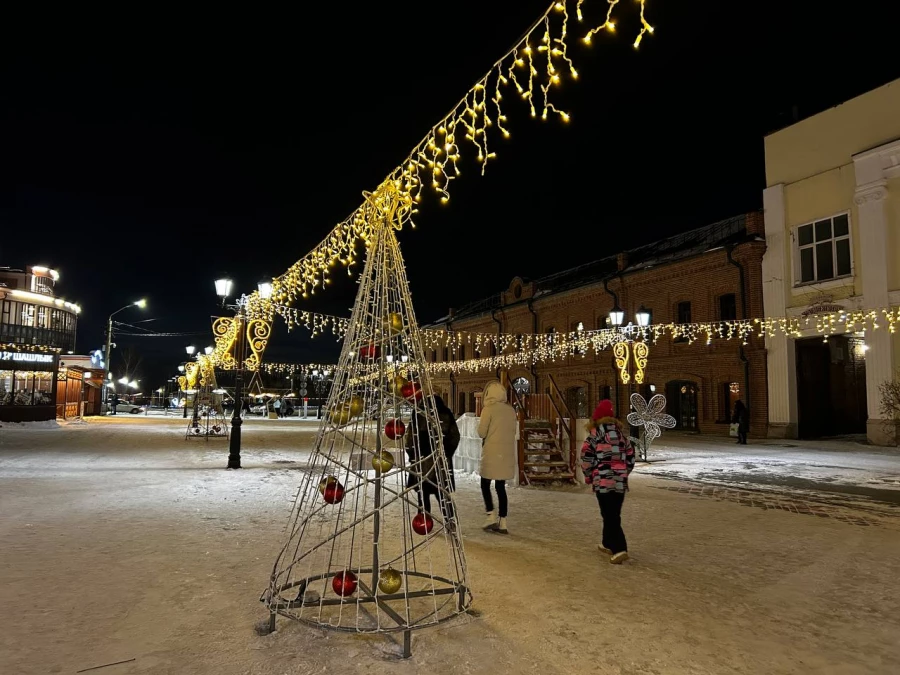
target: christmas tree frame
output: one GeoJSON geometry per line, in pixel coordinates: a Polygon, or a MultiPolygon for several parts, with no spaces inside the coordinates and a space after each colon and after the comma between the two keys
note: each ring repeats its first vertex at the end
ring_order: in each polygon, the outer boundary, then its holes
{"type": "Polygon", "coordinates": [[[411,632],[464,616],[472,600],[466,577],[466,563],[452,496],[441,428],[396,234],[410,213],[411,201],[395,182],[389,180],[374,194],[366,193],[369,231],[366,262],[327,406],[308,467],[292,508],[285,542],[275,562],[269,584],[261,599],[270,610],[270,629],[274,631],[277,614],[320,628],[357,633],[404,633],[403,656],[411,655],[411,632]],[[425,431],[416,435],[417,421],[424,421],[425,431]],[[406,449],[415,440],[415,447],[408,459],[406,449]]]}

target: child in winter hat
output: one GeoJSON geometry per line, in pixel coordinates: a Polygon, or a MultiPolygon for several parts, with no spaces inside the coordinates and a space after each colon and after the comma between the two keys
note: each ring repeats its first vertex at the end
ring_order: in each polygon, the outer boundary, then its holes
{"type": "Polygon", "coordinates": [[[615,413],[612,402],[608,399],[602,399],[597,405],[592,416],[592,421],[597,422],[605,418],[615,419],[615,413]]]}

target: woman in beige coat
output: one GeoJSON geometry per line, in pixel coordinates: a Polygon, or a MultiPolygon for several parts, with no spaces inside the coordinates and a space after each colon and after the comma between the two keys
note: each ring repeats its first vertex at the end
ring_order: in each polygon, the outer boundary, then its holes
{"type": "Polygon", "coordinates": [[[517,467],[516,434],[518,421],[515,411],[507,402],[507,390],[499,381],[492,381],[486,385],[483,394],[483,404],[478,431],[479,436],[483,439],[482,454],[480,469],[481,488],[487,514],[483,529],[508,535],[507,524],[508,504],[505,486],[506,480],[512,480],[516,477],[517,467]],[[499,522],[497,513],[494,509],[491,488],[492,479],[497,493],[499,512],[499,522]]]}

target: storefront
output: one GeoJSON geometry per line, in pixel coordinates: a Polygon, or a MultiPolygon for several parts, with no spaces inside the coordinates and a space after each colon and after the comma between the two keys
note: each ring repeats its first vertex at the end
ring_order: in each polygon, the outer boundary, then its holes
{"type": "Polygon", "coordinates": [[[56,416],[56,409],[58,358],[58,350],[53,348],[11,344],[2,344],[0,348],[0,421],[15,422],[53,420],[56,416]]]}

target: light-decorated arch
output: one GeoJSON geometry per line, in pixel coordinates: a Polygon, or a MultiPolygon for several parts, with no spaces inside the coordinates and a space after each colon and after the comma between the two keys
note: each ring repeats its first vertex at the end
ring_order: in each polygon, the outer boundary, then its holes
{"type": "MultiPolygon", "coordinates": [[[[418,205],[429,192],[445,204],[450,200],[450,184],[460,176],[459,161],[465,153],[473,156],[483,175],[490,161],[496,158],[494,143],[499,138],[509,138],[506,95],[519,99],[531,117],[546,120],[553,116],[568,123],[571,114],[555,105],[553,93],[566,80],[578,80],[578,72],[569,51],[575,32],[582,43],[590,45],[597,34],[615,32],[618,0],[555,0],[546,9],[507,53],[500,57],[443,118],[434,125],[372,193],[364,193],[364,202],[334,227],[318,245],[274,280],[267,298],[257,291],[243,297],[236,317],[218,317],[214,322],[215,349],[211,356],[215,366],[232,370],[240,364],[247,370],[258,370],[275,315],[283,315],[293,302],[328,287],[333,269],[343,265],[351,277],[358,260],[360,242],[367,247],[373,236],[373,223],[379,222],[376,212],[394,208],[390,220],[398,230],[407,222],[413,227],[418,205]],[[250,345],[251,354],[244,359],[243,346],[250,345]]],[[[637,49],[645,35],[655,30],[645,17],[646,0],[637,0],[637,34],[633,44],[637,49]]]]}

